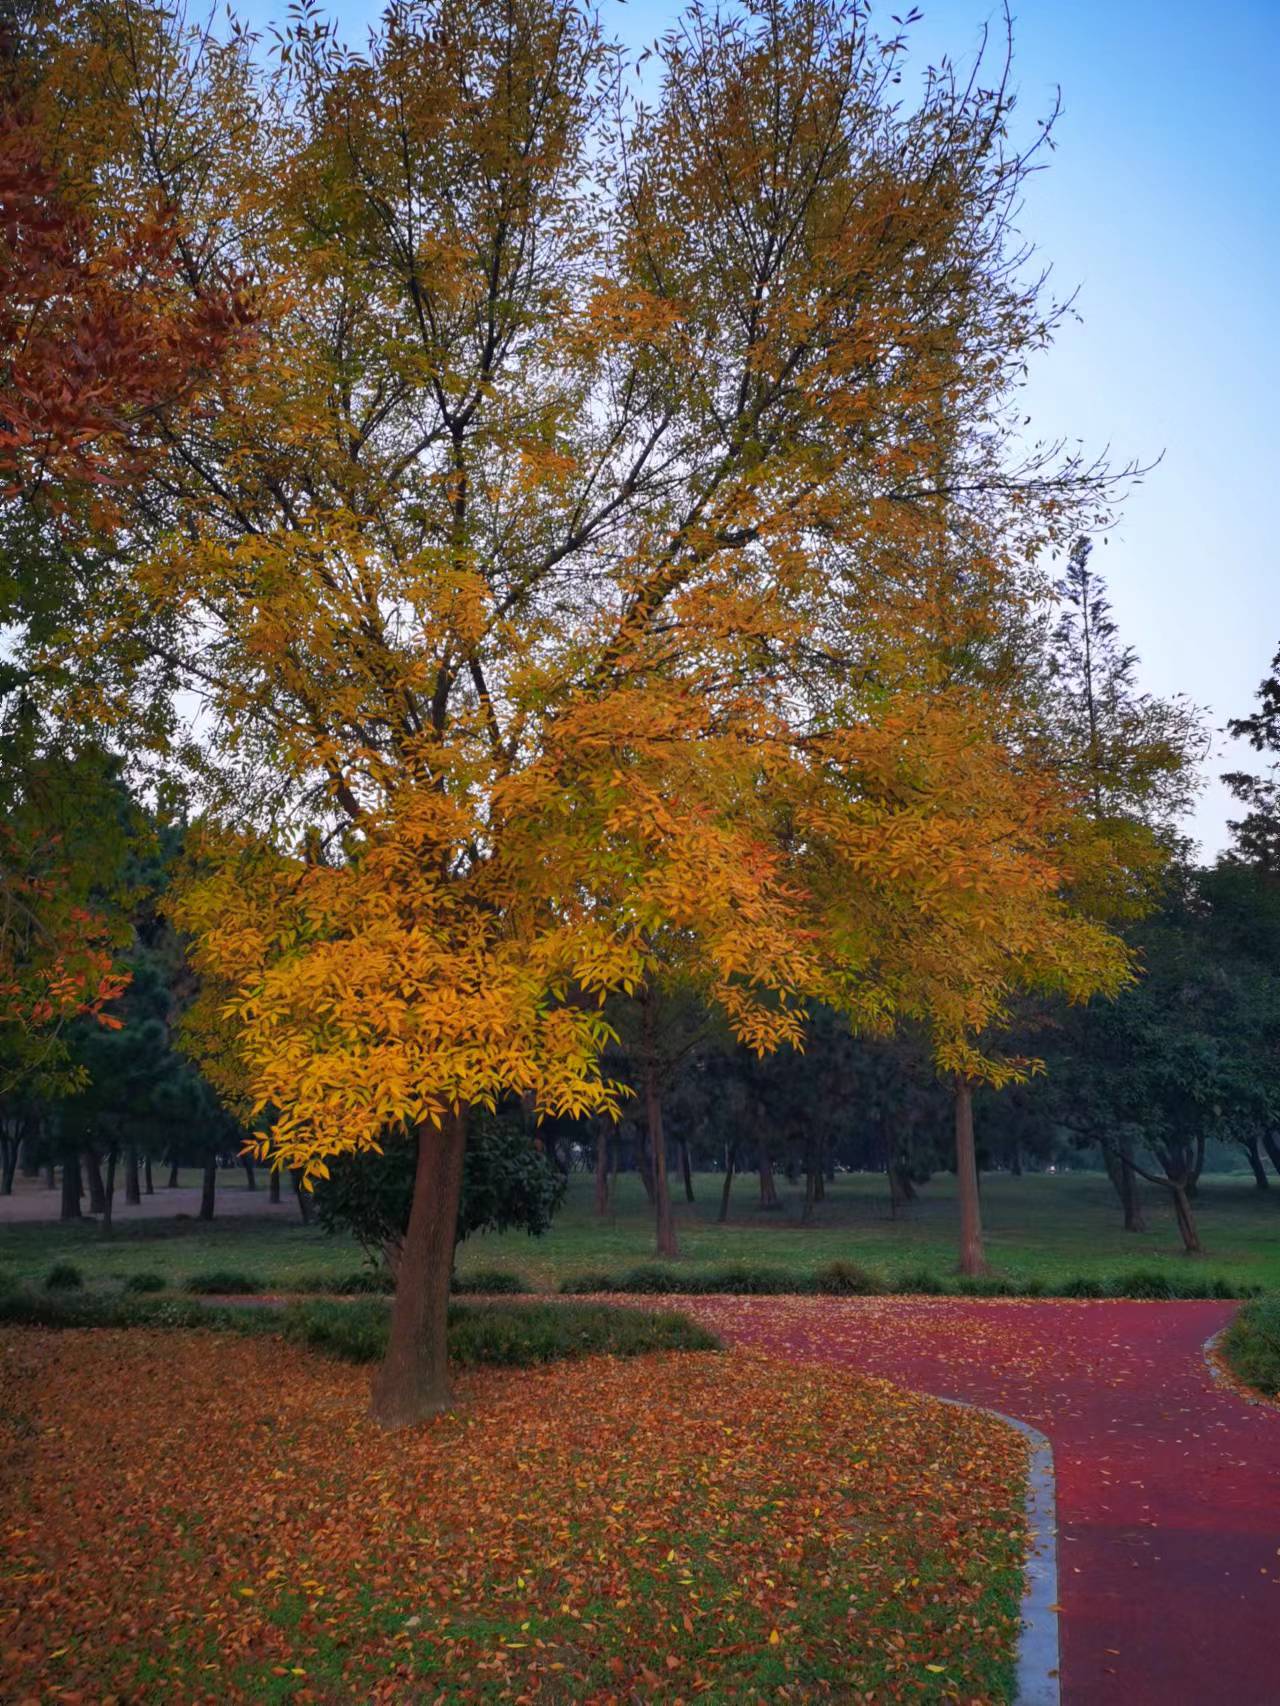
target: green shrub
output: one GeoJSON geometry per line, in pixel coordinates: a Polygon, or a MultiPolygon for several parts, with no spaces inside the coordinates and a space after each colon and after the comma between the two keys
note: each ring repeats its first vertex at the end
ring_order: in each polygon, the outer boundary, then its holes
{"type": "Polygon", "coordinates": [[[607,1289],[642,1294],[660,1294],[677,1292],[683,1289],[689,1282],[670,1270],[654,1264],[642,1264],[632,1268],[610,1285],[607,1289]]]}
{"type": "Polygon", "coordinates": [[[612,1276],[601,1272],[589,1272],[566,1278],[560,1283],[559,1292],[564,1295],[583,1295],[605,1293],[619,1289],[612,1276]]]}
{"type": "Polygon", "coordinates": [[[955,1288],[957,1294],[962,1295],[986,1297],[1006,1297],[1018,1295],[1019,1288],[1004,1276],[991,1275],[963,1276],[957,1280],[955,1288]]]}
{"type": "Polygon", "coordinates": [[[389,1309],[384,1302],[371,1300],[345,1304],[311,1302],[290,1304],[285,1308],[280,1324],[285,1338],[339,1359],[360,1363],[379,1361],[387,1348],[389,1309]]]}
{"type": "Polygon", "coordinates": [[[948,1289],[945,1282],[927,1270],[917,1270],[899,1275],[895,1284],[896,1291],[902,1294],[937,1295],[945,1295],[948,1289]]]}
{"type": "Polygon", "coordinates": [[[530,1293],[533,1289],[521,1275],[503,1270],[478,1270],[463,1276],[454,1274],[451,1283],[451,1289],[455,1294],[504,1295],[521,1295],[530,1293]]]}
{"type": "Polygon", "coordinates": [[[1108,1288],[1110,1295],[1121,1298],[1144,1300],[1160,1300],[1172,1298],[1175,1294],[1173,1284],[1168,1276],[1156,1270],[1135,1270],[1123,1275],[1115,1276],[1111,1281],[1108,1288]]]}
{"type": "Polygon", "coordinates": [[[185,1289],[191,1293],[203,1295],[246,1295],[259,1294],[269,1289],[261,1279],[237,1271],[218,1270],[191,1276],[185,1281],[185,1289]]]}
{"type": "Polygon", "coordinates": [[[1072,1276],[1051,1289],[1053,1294],[1065,1298],[1099,1299],[1107,1296],[1107,1288],[1098,1280],[1088,1276],[1072,1276]]]}
{"type": "Polygon", "coordinates": [[[165,1289],[165,1279],[161,1274],[154,1272],[139,1272],[130,1275],[125,1279],[123,1288],[125,1292],[137,1294],[160,1292],[165,1289]]]}
{"type": "Polygon", "coordinates": [[[602,1305],[526,1305],[457,1306],[451,1311],[449,1336],[450,1356],[460,1364],[495,1364],[518,1366],[597,1354],[628,1356],[663,1350],[711,1350],[721,1348],[714,1334],[677,1312],[653,1312],[602,1305]]]}
{"type": "Polygon", "coordinates": [[[388,1295],[395,1290],[395,1279],[388,1270],[367,1267],[346,1275],[335,1276],[326,1274],[306,1275],[291,1279],[281,1289],[291,1293],[342,1296],[388,1295]]]}
{"type": "Polygon", "coordinates": [[[814,1290],[825,1295],[850,1295],[863,1296],[883,1293],[887,1287],[882,1279],[858,1263],[845,1260],[833,1260],[817,1270],[814,1279],[814,1290]]]}
{"type": "Polygon", "coordinates": [[[77,1290],[83,1287],[83,1277],[80,1270],[74,1264],[63,1262],[56,1264],[49,1269],[45,1279],[45,1289],[52,1291],[77,1290]]]}
{"type": "Polygon", "coordinates": [[[1030,1298],[1039,1298],[1045,1296],[1049,1289],[1045,1281],[1039,1278],[1032,1278],[1022,1282],[1020,1289],[1021,1295],[1030,1298]]]}
{"type": "Polygon", "coordinates": [[[1269,1397],[1280,1395],[1280,1298],[1274,1296],[1247,1303],[1237,1314],[1220,1341],[1222,1356],[1234,1374],[1247,1385],[1269,1397]]]}

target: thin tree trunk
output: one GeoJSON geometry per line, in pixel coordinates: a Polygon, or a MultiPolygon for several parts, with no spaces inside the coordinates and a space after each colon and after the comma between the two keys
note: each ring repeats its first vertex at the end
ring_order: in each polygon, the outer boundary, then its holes
{"type": "Polygon", "coordinates": [[[278,1205],[281,1200],[281,1186],[280,1173],[278,1169],[272,1168],[269,1175],[268,1193],[269,1203],[278,1205]]]}
{"type": "Polygon", "coordinates": [[[71,1152],[65,1156],[61,1171],[61,1196],[60,1219],[64,1221],[83,1218],[80,1202],[81,1194],[81,1181],[79,1157],[78,1152],[71,1152]]]}
{"type": "Polygon", "coordinates": [[[737,1158],[737,1142],[730,1144],[727,1149],[726,1166],[718,1216],[718,1223],[723,1224],[727,1221],[737,1158]]]}
{"type": "Polygon", "coordinates": [[[124,1157],[125,1165],[125,1199],[127,1204],[138,1206],[141,1201],[141,1192],[138,1151],[135,1144],[126,1145],[124,1157]]]}
{"type": "Polygon", "coordinates": [[[304,1225],[310,1225],[312,1217],[311,1193],[303,1189],[302,1182],[302,1173],[300,1169],[291,1169],[292,1182],[301,1220],[304,1225]]]}
{"type": "Polygon", "coordinates": [[[1277,1174],[1280,1175],[1280,1145],[1277,1141],[1276,1133],[1270,1130],[1265,1130],[1262,1134],[1262,1144],[1268,1155],[1277,1174]]]}
{"type": "Polygon", "coordinates": [[[801,1215],[802,1225],[812,1222],[815,1206],[819,1173],[813,1154],[807,1152],[805,1162],[805,1199],[801,1215]]]}
{"type": "Polygon", "coordinates": [[[1175,1215],[1184,1246],[1185,1253],[1190,1256],[1203,1254],[1203,1247],[1200,1241],[1198,1230],[1185,1186],[1178,1182],[1171,1182],[1171,1188],[1174,1201],[1175,1215]]]}
{"type": "Polygon", "coordinates": [[[177,1188],[179,1185],[179,1167],[177,1161],[171,1161],[169,1176],[167,1183],[167,1188],[177,1188]]]}
{"type": "Polygon", "coordinates": [[[636,1165],[636,1169],[640,1176],[647,1200],[652,1207],[656,1202],[652,1164],[644,1124],[638,1123],[632,1126],[634,1134],[633,1140],[636,1165]]]}
{"type": "Polygon", "coordinates": [[[1020,1144],[1016,1140],[1012,1146],[1010,1157],[1010,1172],[1012,1177],[1021,1177],[1023,1173],[1022,1157],[1020,1144]]]}
{"type": "Polygon", "coordinates": [[[418,1131],[418,1152],[410,1217],[398,1263],[387,1353],[374,1379],[371,1408],[374,1419],[387,1429],[409,1425],[450,1408],[451,1400],[447,1358],[447,1317],[466,1136],[465,1110],[447,1111],[439,1132],[423,1124],[418,1131]]]}
{"type": "Polygon", "coordinates": [[[957,1178],[960,1213],[960,1273],[971,1277],[983,1274],[986,1270],[982,1231],[972,1103],[972,1087],[967,1079],[959,1078],[955,1088],[955,1134],[957,1178]]]}
{"type": "Polygon", "coordinates": [[[1202,1131],[1197,1137],[1195,1143],[1195,1158],[1186,1186],[1188,1196],[1192,1198],[1196,1195],[1201,1174],[1204,1166],[1206,1147],[1206,1136],[1202,1131]]]}
{"type": "Polygon", "coordinates": [[[152,1161],[150,1156],[145,1156],[143,1162],[143,1187],[145,1195],[153,1195],[155,1190],[152,1169],[152,1161]]]}
{"type": "Polygon", "coordinates": [[[1259,1140],[1256,1134],[1250,1137],[1244,1148],[1254,1176],[1256,1188],[1264,1191],[1270,1189],[1270,1182],[1261,1158],[1259,1140]]]}
{"type": "Polygon", "coordinates": [[[98,1155],[92,1144],[85,1144],[84,1149],[84,1165],[89,1188],[90,1212],[94,1214],[101,1214],[105,1208],[105,1192],[98,1155]]]}
{"type": "Polygon", "coordinates": [[[115,1180],[119,1150],[116,1144],[112,1143],[108,1150],[106,1175],[104,1188],[101,1230],[103,1236],[110,1236],[112,1231],[115,1180]]]}
{"type": "Polygon", "coordinates": [[[1133,1166],[1131,1140],[1126,1136],[1114,1143],[1104,1140],[1101,1145],[1105,1166],[1118,1196],[1122,1210],[1124,1231],[1144,1234],[1146,1227],[1139,1177],[1133,1166]]]}
{"type": "Polygon", "coordinates": [[[253,1161],[249,1159],[243,1159],[242,1164],[246,1177],[246,1188],[250,1191],[256,1191],[256,1174],[253,1161]]]}
{"type": "Polygon", "coordinates": [[[0,1168],[0,1195],[9,1196],[13,1194],[13,1186],[19,1158],[20,1146],[18,1137],[0,1139],[0,1150],[3,1156],[2,1168],[0,1168]]]}
{"type": "Polygon", "coordinates": [[[820,1136],[817,1140],[816,1152],[814,1166],[814,1200],[819,1203],[824,1202],[826,1197],[825,1185],[826,1181],[826,1154],[827,1146],[825,1137],[820,1136]]]}
{"type": "Polygon", "coordinates": [[[55,1163],[51,1161],[46,1164],[45,1171],[45,1185],[47,1189],[52,1189],[56,1188],[57,1182],[57,1175],[55,1163]]]}
{"type": "Polygon", "coordinates": [[[603,1218],[608,1216],[610,1203],[608,1161],[609,1122],[604,1115],[598,1115],[595,1122],[596,1130],[595,1136],[594,1209],[597,1217],[603,1218]]]}
{"type": "Polygon", "coordinates": [[[693,1182],[688,1141],[682,1137],[679,1142],[681,1168],[686,1201],[692,1203],[696,1200],[693,1182]]]}
{"type": "Polygon", "coordinates": [[[652,1164],[655,1213],[656,1252],[659,1256],[672,1257],[678,1255],[678,1245],[672,1215],[667,1176],[665,1135],[654,1038],[652,993],[647,990],[643,1000],[645,1047],[643,1072],[648,1146],[652,1164]]]}
{"type": "Polygon", "coordinates": [[[760,1205],[762,1209],[776,1209],[779,1204],[767,1139],[762,1135],[758,1141],[758,1164],[760,1195],[760,1205]]]}
{"type": "Polygon", "coordinates": [[[197,1218],[203,1221],[210,1221],[214,1218],[217,1177],[217,1160],[215,1156],[206,1162],[203,1170],[201,1202],[197,1218]]]}

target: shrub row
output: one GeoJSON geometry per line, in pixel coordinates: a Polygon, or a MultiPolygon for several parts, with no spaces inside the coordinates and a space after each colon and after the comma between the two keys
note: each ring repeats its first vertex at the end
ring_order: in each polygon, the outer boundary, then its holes
{"type": "MultiPolygon", "coordinates": [[[[329,1355],[356,1362],[378,1361],[386,1347],[389,1313],[386,1303],[375,1299],[346,1304],[317,1301],[262,1308],[204,1305],[182,1298],[160,1299],[104,1294],[56,1295],[0,1287],[0,1323],[59,1328],[197,1328],[253,1334],[275,1333],[329,1355]]],[[[489,1364],[523,1366],[597,1354],[632,1355],[661,1350],[718,1350],[720,1342],[708,1330],[677,1313],[613,1309],[608,1305],[536,1304],[454,1304],[449,1311],[450,1357],[461,1365],[489,1364]]]]}
{"type": "Polygon", "coordinates": [[[1280,1396],[1280,1298],[1269,1297],[1245,1305],[1231,1323],[1220,1342],[1221,1354],[1237,1378],[1266,1396],[1280,1396]]]}
{"type": "MultiPolygon", "coordinates": [[[[388,1295],[396,1289],[393,1276],[384,1269],[365,1268],[346,1275],[315,1274],[293,1277],[281,1283],[274,1283],[241,1272],[224,1270],[191,1276],[185,1283],[185,1290],[200,1295],[249,1295],[277,1291],[300,1295],[343,1296],[388,1295]]],[[[451,1289],[457,1294],[492,1295],[515,1295],[529,1293],[532,1289],[522,1276],[503,1270],[481,1270],[463,1276],[453,1275],[451,1289]]]]}
{"type": "Polygon", "coordinates": [[[1019,1282],[1000,1276],[942,1278],[927,1270],[907,1272],[890,1279],[851,1261],[833,1261],[809,1275],[739,1265],[700,1273],[644,1264],[621,1273],[589,1272],[566,1279],[559,1288],[564,1294],[583,1295],[606,1293],[710,1295],[715,1294],[747,1295],[808,1294],[862,1296],[891,1294],[922,1295],[1153,1299],[1211,1298],[1231,1299],[1258,1295],[1259,1287],[1193,1272],[1170,1274],[1157,1270],[1136,1270],[1103,1280],[1075,1275],[1057,1282],[1034,1279],[1019,1282]]]}

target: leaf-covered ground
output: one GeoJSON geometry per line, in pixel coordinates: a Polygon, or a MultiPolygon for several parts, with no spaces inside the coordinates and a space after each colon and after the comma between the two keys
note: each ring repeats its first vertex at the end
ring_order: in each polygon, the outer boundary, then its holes
{"type": "Polygon", "coordinates": [[[1003,1424],[840,1371],[794,1368],[748,1355],[675,1354],[467,1374],[457,1414],[412,1432],[387,1437],[365,1421],[367,1375],[271,1340],[174,1333],[13,1330],[0,1339],[1,1445],[5,1463],[0,1697],[7,1701],[154,1702],[781,1701],[1001,1701],[1009,1687],[1023,1544],[1024,1442],[1003,1424]]]}

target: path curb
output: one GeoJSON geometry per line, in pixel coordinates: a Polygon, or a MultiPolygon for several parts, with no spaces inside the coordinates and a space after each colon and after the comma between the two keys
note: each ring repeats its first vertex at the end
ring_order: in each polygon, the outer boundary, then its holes
{"type": "Polygon", "coordinates": [[[940,1402],[985,1414],[1019,1430],[1028,1440],[1030,1450],[1025,1508],[1029,1544],[1024,1569],[1024,1590],[1020,1605],[1021,1628],[1017,1649],[1013,1706],[1061,1706],[1056,1500],[1053,1452],[1049,1439],[1024,1421],[995,1410],[946,1397],[940,1402]]]}

